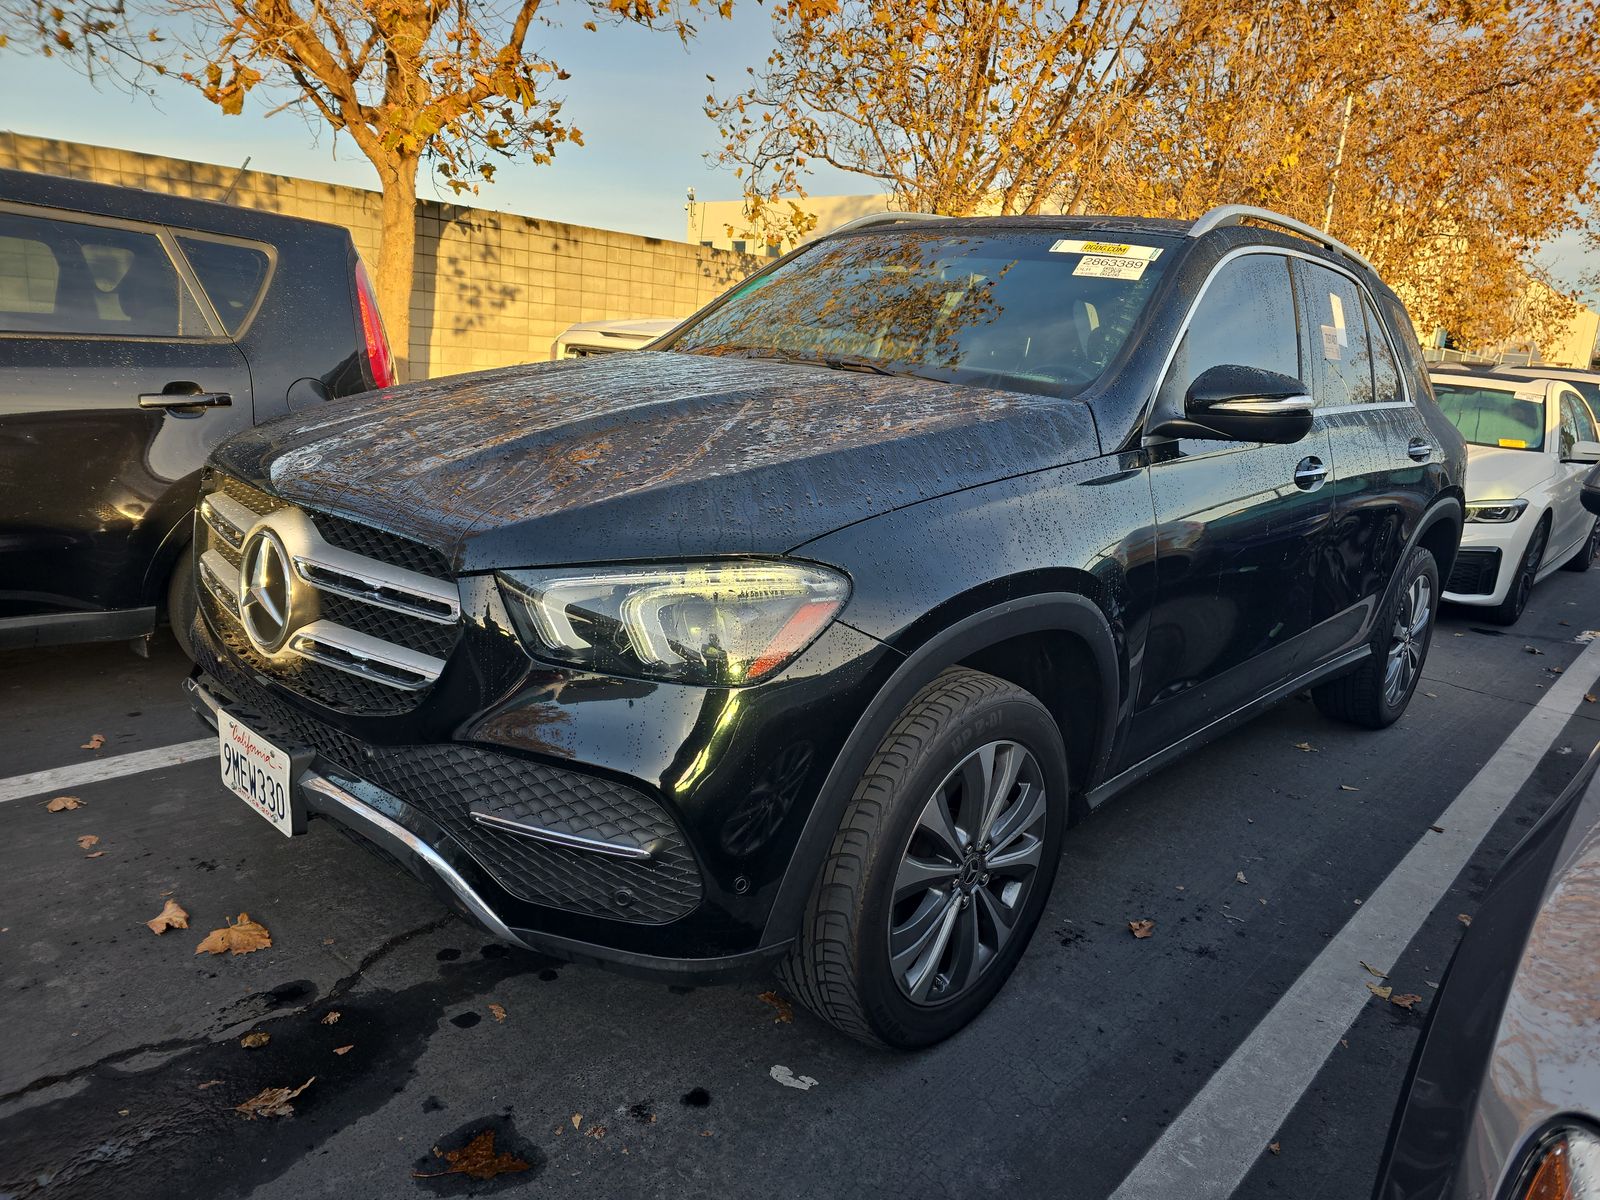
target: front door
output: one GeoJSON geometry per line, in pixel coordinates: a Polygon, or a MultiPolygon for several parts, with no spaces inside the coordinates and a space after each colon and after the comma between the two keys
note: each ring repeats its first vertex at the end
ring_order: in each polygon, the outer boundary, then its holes
{"type": "Polygon", "coordinates": [[[199,470],[213,446],[253,422],[247,363],[188,279],[167,232],[158,228],[0,204],[0,630],[153,604],[145,574],[162,543],[188,515],[199,470]],[[168,406],[180,393],[208,393],[203,404],[168,406]]]}
{"type": "MultiPolygon", "coordinates": [[[[1324,484],[1333,467],[1325,425],[1319,415],[1307,437],[1289,446],[1181,439],[1152,444],[1149,474],[1158,529],[1156,598],[1145,648],[1126,766],[1136,763],[1237,709],[1310,665],[1306,635],[1312,626],[1332,503],[1324,484]]],[[[1155,399],[1157,418],[1181,412],[1184,395],[1195,378],[1211,366],[1233,364],[1263,368],[1304,379],[1296,305],[1287,258],[1273,253],[1248,253],[1225,261],[1213,275],[1195,309],[1155,399]]]]}

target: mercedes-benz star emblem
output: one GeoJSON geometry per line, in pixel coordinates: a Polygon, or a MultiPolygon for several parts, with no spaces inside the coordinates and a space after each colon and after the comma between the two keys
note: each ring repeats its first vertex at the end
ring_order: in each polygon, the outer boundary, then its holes
{"type": "Polygon", "coordinates": [[[271,530],[259,529],[248,540],[242,551],[240,573],[240,613],[245,630],[256,647],[267,654],[272,654],[282,647],[291,629],[291,613],[293,586],[288,555],[280,539],[271,530]]]}

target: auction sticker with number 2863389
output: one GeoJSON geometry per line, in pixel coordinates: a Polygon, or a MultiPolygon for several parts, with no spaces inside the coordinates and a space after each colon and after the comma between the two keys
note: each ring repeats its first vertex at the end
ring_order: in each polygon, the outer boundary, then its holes
{"type": "Polygon", "coordinates": [[[292,775],[290,755],[253,731],[224,710],[217,712],[221,779],[226,787],[287,836],[296,833],[297,806],[292,791],[292,775]]]}

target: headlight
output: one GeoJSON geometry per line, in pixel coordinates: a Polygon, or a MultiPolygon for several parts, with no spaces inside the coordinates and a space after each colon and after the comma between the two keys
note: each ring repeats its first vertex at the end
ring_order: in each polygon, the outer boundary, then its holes
{"type": "Polygon", "coordinates": [[[812,564],[759,561],[554,569],[501,572],[500,586],[521,640],[537,656],[600,672],[705,685],[736,685],[754,682],[784,666],[808,646],[837,615],[849,594],[849,581],[840,573],[812,564]]]}
{"type": "Polygon", "coordinates": [[[1512,1200],[1584,1200],[1595,1195],[1600,1186],[1600,1140],[1588,1131],[1574,1127],[1560,1130],[1541,1144],[1511,1194],[1512,1200]]]}
{"type": "Polygon", "coordinates": [[[1524,499],[1470,502],[1466,507],[1466,522],[1471,523],[1508,523],[1516,521],[1528,507],[1528,501],[1524,499]]]}

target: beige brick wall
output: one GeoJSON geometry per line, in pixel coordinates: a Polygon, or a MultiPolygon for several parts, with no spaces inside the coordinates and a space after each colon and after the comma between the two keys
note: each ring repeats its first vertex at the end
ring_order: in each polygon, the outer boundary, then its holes
{"type": "MultiPolygon", "coordinates": [[[[566,327],[578,321],[686,316],[750,272],[760,262],[728,251],[460,206],[419,200],[411,344],[412,378],[431,377],[548,358],[553,340],[566,327]]],[[[219,201],[232,189],[232,203],[345,225],[363,257],[375,265],[381,242],[379,197],[367,190],[114,149],[0,132],[0,165],[219,201]]]]}

